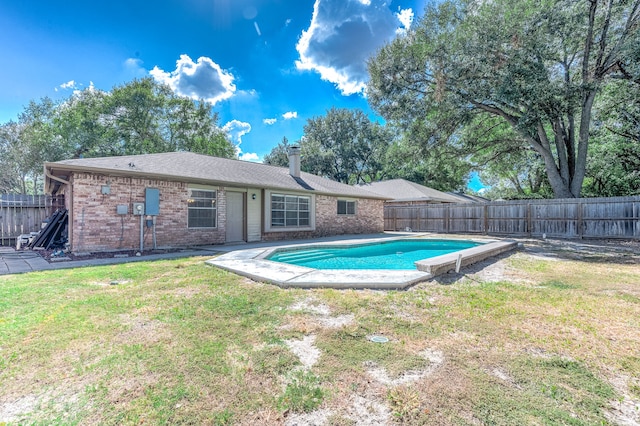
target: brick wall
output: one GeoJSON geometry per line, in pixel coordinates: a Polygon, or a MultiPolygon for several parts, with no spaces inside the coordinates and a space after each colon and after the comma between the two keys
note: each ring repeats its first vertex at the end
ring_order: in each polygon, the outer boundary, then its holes
{"type": "MultiPolygon", "coordinates": [[[[160,212],[156,220],[156,238],[158,247],[167,246],[174,247],[223,243],[225,239],[225,194],[223,190],[218,190],[217,198],[218,214],[218,225],[216,229],[187,229],[188,183],[180,182],[101,175],[86,173],[74,173],[71,179],[73,187],[73,208],[71,244],[73,252],[86,252],[127,249],[140,249],[140,217],[132,215],[132,202],[144,202],[146,187],[160,189],[160,212]],[[128,205],[129,215],[120,215],[115,212],[118,205],[128,205]],[[110,185],[110,194],[102,194],[101,190],[102,185],[110,185]]],[[[153,247],[152,229],[145,226],[144,247],[149,250],[153,247]]]]}
{"type": "Polygon", "coordinates": [[[337,198],[328,196],[316,196],[316,234],[323,235],[358,234],[383,232],[384,225],[383,206],[383,200],[359,199],[356,202],[356,215],[337,215],[337,198]]]}
{"type": "Polygon", "coordinates": [[[272,232],[263,234],[263,240],[277,240],[307,238],[347,234],[355,234],[378,233],[383,232],[384,225],[383,206],[383,200],[358,199],[356,203],[356,215],[337,215],[337,202],[338,198],[330,196],[325,196],[319,195],[315,197],[316,215],[316,231],[272,232]]]}
{"type": "MultiPolygon", "coordinates": [[[[179,182],[82,173],[74,173],[71,178],[73,189],[72,199],[71,236],[71,249],[75,252],[91,252],[117,250],[140,249],[140,217],[132,215],[132,202],[144,202],[146,187],[160,189],[160,213],[156,220],[156,238],[158,247],[175,247],[225,243],[226,199],[225,190],[217,190],[217,215],[218,225],[216,229],[187,229],[189,184],[184,182],[179,182]],[[129,214],[119,215],[116,211],[118,205],[127,205],[129,214]],[[109,194],[101,194],[102,185],[110,185],[109,194]]],[[[337,215],[337,197],[317,195],[315,199],[316,213],[316,230],[312,231],[263,233],[262,240],[282,240],[346,234],[375,233],[384,231],[383,200],[357,199],[356,215],[337,215]]],[[[153,246],[152,229],[145,226],[144,247],[149,251],[153,246]]]]}

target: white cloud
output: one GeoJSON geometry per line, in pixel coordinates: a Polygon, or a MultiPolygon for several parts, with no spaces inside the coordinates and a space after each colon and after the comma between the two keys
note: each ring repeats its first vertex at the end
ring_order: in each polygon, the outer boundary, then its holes
{"type": "Polygon", "coordinates": [[[404,11],[395,14],[389,9],[388,0],[316,0],[309,29],[303,31],[296,46],[299,56],[295,66],[300,70],[310,70],[318,72],[323,80],[334,83],[344,96],[364,91],[368,76],[366,61],[385,43],[394,37],[398,28],[404,28],[408,13],[404,11]]]}
{"type": "Polygon", "coordinates": [[[57,87],[54,88],[54,91],[58,92],[58,88],[66,90],[69,89],[75,90],[74,91],[78,89],[78,84],[74,81],[76,80],[71,80],[69,81],[61,84],[57,87]]]}
{"type": "Polygon", "coordinates": [[[73,89],[77,88],[76,82],[73,80],[71,80],[67,82],[60,85],[60,88],[65,89],[73,89]]]}
{"type": "Polygon", "coordinates": [[[396,15],[398,19],[402,24],[402,28],[398,28],[395,33],[401,34],[405,34],[410,27],[412,23],[414,18],[414,14],[411,8],[400,10],[396,15]]]}
{"type": "Polygon", "coordinates": [[[294,111],[290,111],[283,114],[282,117],[286,120],[297,118],[297,112],[294,111]]]}
{"type": "Polygon", "coordinates": [[[257,162],[261,162],[261,160],[257,153],[245,153],[240,155],[239,154],[239,159],[243,161],[257,162]]]}
{"type": "Polygon", "coordinates": [[[237,89],[233,82],[234,78],[232,74],[222,70],[220,66],[207,57],[200,57],[195,64],[189,56],[182,54],[176,64],[176,69],[171,72],[166,72],[160,69],[156,65],[150,73],[156,81],[169,85],[176,94],[196,100],[202,99],[213,104],[231,97],[237,89]]]}
{"type": "Polygon", "coordinates": [[[243,122],[234,119],[223,126],[222,129],[230,138],[235,145],[238,146],[242,143],[242,136],[243,136],[251,131],[251,126],[248,122],[243,122]]]}
{"type": "Polygon", "coordinates": [[[261,160],[257,153],[243,153],[240,146],[242,143],[242,136],[243,136],[251,131],[251,125],[246,122],[242,122],[238,120],[232,120],[224,125],[222,129],[229,137],[235,145],[236,150],[236,154],[240,160],[255,162],[260,162],[261,160]]]}
{"type": "Polygon", "coordinates": [[[263,118],[263,123],[268,125],[272,125],[276,123],[277,121],[277,119],[275,118],[265,118],[264,120],[263,118]]]}
{"type": "Polygon", "coordinates": [[[142,65],[142,60],[135,58],[129,58],[125,60],[123,65],[125,70],[133,76],[136,77],[144,77],[148,72],[142,65]]]}

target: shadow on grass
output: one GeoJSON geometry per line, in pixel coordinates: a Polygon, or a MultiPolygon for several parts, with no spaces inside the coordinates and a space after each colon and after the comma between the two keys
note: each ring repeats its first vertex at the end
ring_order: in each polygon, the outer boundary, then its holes
{"type": "Polygon", "coordinates": [[[621,240],[617,241],[607,240],[528,240],[524,242],[524,248],[523,252],[539,258],[551,260],[564,260],[579,261],[591,263],[636,264],[640,264],[640,241],[621,240]]]}
{"type": "Polygon", "coordinates": [[[453,271],[434,277],[431,281],[444,285],[450,285],[460,280],[466,276],[479,273],[486,268],[491,266],[507,258],[522,250],[520,249],[508,252],[507,252],[461,268],[459,274],[453,271]]]}

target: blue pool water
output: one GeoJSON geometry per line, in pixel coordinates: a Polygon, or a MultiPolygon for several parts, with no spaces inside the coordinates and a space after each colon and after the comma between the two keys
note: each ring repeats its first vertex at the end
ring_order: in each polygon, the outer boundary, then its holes
{"type": "Polygon", "coordinates": [[[380,269],[403,270],[416,270],[415,261],[438,256],[477,246],[481,244],[476,242],[455,240],[402,240],[362,245],[339,247],[309,247],[303,249],[276,251],[267,258],[269,260],[318,269],[380,269]]]}

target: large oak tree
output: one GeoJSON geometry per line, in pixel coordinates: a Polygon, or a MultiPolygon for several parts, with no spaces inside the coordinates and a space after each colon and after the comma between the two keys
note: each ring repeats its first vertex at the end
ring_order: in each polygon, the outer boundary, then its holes
{"type": "Polygon", "coordinates": [[[488,1],[466,0],[446,0],[427,9],[423,18],[405,35],[401,35],[380,50],[368,65],[371,77],[367,92],[371,105],[387,119],[411,129],[421,122],[440,133],[447,132],[450,141],[457,141],[456,131],[486,115],[497,118],[516,132],[523,149],[532,149],[543,161],[547,179],[556,198],[580,197],[587,167],[589,142],[594,102],[604,84],[612,78],[640,83],[640,0],[496,0],[488,1]]]}

